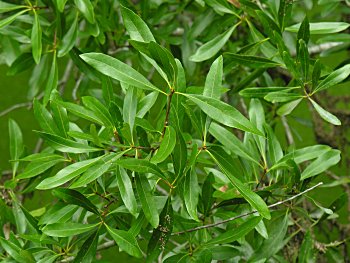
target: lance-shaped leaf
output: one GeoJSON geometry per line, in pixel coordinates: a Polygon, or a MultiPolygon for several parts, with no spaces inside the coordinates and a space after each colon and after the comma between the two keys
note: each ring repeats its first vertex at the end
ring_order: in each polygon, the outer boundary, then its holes
{"type": "Polygon", "coordinates": [[[155,41],[154,37],[146,23],[136,14],[131,10],[123,6],[121,6],[121,12],[124,23],[124,25],[127,30],[129,34],[131,39],[144,42],[148,42],[155,41]]]}
{"type": "Polygon", "coordinates": [[[160,220],[159,225],[156,230],[155,228],[154,230],[148,244],[147,253],[147,262],[152,262],[158,258],[159,254],[163,251],[172,232],[173,228],[174,219],[173,216],[173,210],[171,202],[171,197],[168,197],[167,201],[160,215],[160,220]]]}
{"type": "Polygon", "coordinates": [[[130,255],[139,258],[143,257],[142,256],[142,252],[137,242],[137,241],[133,235],[127,232],[122,230],[114,229],[107,225],[105,225],[109,233],[119,247],[120,249],[124,251],[130,255]]]}
{"type": "Polygon", "coordinates": [[[67,222],[65,223],[58,223],[47,225],[46,226],[42,228],[43,233],[49,236],[58,237],[68,237],[90,231],[97,228],[100,223],[92,224],[85,224],[77,223],[67,222]]]}
{"type": "Polygon", "coordinates": [[[248,202],[249,204],[259,212],[259,214],[265,218],[270,219],[271,217],[269,210],[266,204],[260,196],[255,193],[251,190],[245,185],[236,177],[233,175],[231,171],[226,168],[231,166],[226,164],[226,162],[230,159],[226,156],[225,158],[225,152],[220,152],[220,154],[216,153],[216,152],[212,150],[209,152],[208,150],[208,152],[215,162],[225,174],[230,181],[233,185],[241,194],[248,202]]]}
{"type": "Polygon", "coordinates": [[[34,162],[30,163],[25,169],[22,173],[17,176],[17,179],[25,179],[34,177],[42,173],[59,163],[65,161],[65,160],[63,157],[60,156],[50,159],[47,158],[43,159],[45,161],[34,162]]]}
{"type": "Polygon", "coordinates": [[[19,16],[23,14],[29,10],[30,9],[25,9],[27,10],[23,10],[19,12],[4,19],[0,20],[0,29],[6,26],[11,23],[19,16]]]}
{"type": "Polygon", "coordinates": [[[126,169],[140,173],[151,173],[157,176],[158,177],[163,179],[167,181],[166,177],[160,169],[154,164],[146,160],[142,159],[139,159],[129,158],[127,159],[121,159],[116,161],[116,164],[126,169]]]}
{"type": "Polygon", "coordinates": [[[267,95],[272,92],[286,91],[292,89],[298,89],[301,87],[299,86],[297,87],[254,87],[246,88],[240,91],[239,94],[244,97],[253,98],[263,98],[267,95]]]}
{"type": "Polygon", "coordinates": [[[78,15],[76,15],[74,20],[70,28],[64,36],[61,43],[60,48],[58,52],[58,57],[62,57],[64,56],[74,47],[78,32],[78,15]]]}
{"type": "Polygon", "coordinates": [[[203,245],[205,246],[210,246],[215,244],[219,244],[232,243],[232,242],[245,236],[258,225],[262,218],[260,217],[254,217],[247,220],[247,221],[235,228],[228,230],[221,234],[217,237],[210,240],[203,245]]]}
{"type": "Polygon", "coordinates": [[[247,55],[242,55],[231,53],[224,53],[225,58],[227,58],[231,64],[238,64],[249,67],[254,68],[268,68],[280,66],[282,65],[279,63],[263,57],[259,57],[247,55]]]}
{"type": "Polygon", "coordinates": [[[309,99],[314,107],[315,109],[324,120],[334,125],[341,125],[341,122],[336,116],[325,110],[318,104],[313,100],[310,97],[309,99]]]}
{"type": "Polygon", "coordinates": [[[69,189],[59,188],[52,190],[52,194],[58,198],[69,204],[74,204],[82,207],[89,211],[98,215],[99,215],[99,211],[95,205],[81,193],[75,190],[69,189]]]}
{"type": "Polygon", "coordinates": [[[350,64],[348,64],[336,70],[331,73],[324,79],[320,82],[319,83],[313,93],[323,90],[327,89],[341,82],[347,78],[350,74],[350,64]]]}
{"type": "Polygon", "coordinates": [[[132,136],[133,132],[135,120],[137,108],[137,89],[132,86],[129,86],[126,92],[125,99],[124,97],[123,112],[123,118],[124,122],[129,124],[131,134],[132,136]]]}
{"type": "Polygon", "coordinates": [[[17,262],[22,263],[34,263],[35,261],[34,257],[33,256],[31,253],[25,250],[24,250],[16,244],[11,242],[12,241],[7,240],[2,237],[0,237],[0,244],[3,249],[17,262]]]}
{"type": "Polygon", "coordinates": [[[263,134],[247,119],[236,109],[230,105],[218,100],[201,95],[193,94],[182,94],[200,107],[207,115],[218,122],[223,124],[227,126],[254,133],[262,136],[263,134]]]}
{"type": "Polygon", "coordinates": [[[136,187],[140,202],[141,202],[141,206],[146,218],[153,228],[157,228],[159,224],[159,216],[156,204],[154,198],[152,194],[152,190],[147,179],[144,175],[136,175],[135,178],[136,187]]]}
{"type": "Polygon", "coordinates": [[[82,59],[94,68],[103,74],[130,85],[141,89],[150,90],[154,90],[163,93],[165,93],[159,89],[152,84],[148,79],[134,69],[128,65],[119,60],[107,55],[99,53],[86,53],[79,56],[82,58],[82,59]]]}
{"type": "Polygon", "coordinates": [[[1,1],[0,2],[0,13],[3,13],[12,11],[17,9],[26,8],[26,6],[22,5],[18,5],[5,2],[1,1]]]}
{"type": "Polygon", "coordinates": [[[187,211],[193,220],[199,221],[197,213],[197,208],[199,197],[199,191],[198,180],[196,172],[195,167],[192,167],[190,172],[187,173],[184,179],[183,186],[183,191],[184,201],[187,211]]]}
{"type": "Polygon", "coordinates": [[[16,160],[11,163],[12,167],[13,176],[15,176],[19,164],[18,160],[23,152],[23,142],[22,133],[20,128],[16,122],[12,119],[9,119],[9,130],[10,152],[10,156],[12,160],[16,160]]]}
{"type": "Polygon", "coordinates": [[[197,49],[196,53],[190,57],[190,60],[195,62],[199,62],[204,61],[211,58],[212,57],[223,47],[230,37],[232,33],[239,24],[239,22],[232,27],[228,30],[221,34],[215,37],[215,38],[204,44],[201,47],[197,49]]]}
{"type": "Polygon", "coordinates": [[[74,0],[74,2],[76,6],[83,15],[87,20],[88,22],[92,24],[95,23],[94,10],[94,8],[90,0],[74,0]]]}
{"type": "Polygon", "coordinates": [[[222,56],[219,56],[213,63],[210,68],[210,69],[206,78],[203,94],[204,96],[209,97],[216,99],[220,99],[221,94],[220,91],[222,85],[223,69],[223,60],[222,56]]]}
{"type": "Polygon", "coordinates": [[[45,90],[43,102],[44,106],[47,104],[50,98],[51,94],[52,91],[57,88],[58,80],[58,69],[56,56],[56,52],[53,53],[53,58],[51,68],[49,73],[48,78],[46,82],[45,90]]]}
{"type": "Polygon", "coordinates": [[[135,196],[133,190],[132,183],[129,176],[125,170],[121,167],[118,168],[116,172],[116,176],[119,192],[120,190],[121,197],[126,207],[130,212],[134,217],[137,213],[137,204],[135,196]]]}
{"type": "Polygon", "coordinates": [[[283,105],[277,110],[277,114],[280,116],[284,116],[290,114],[299,104],[302,100],[302,98],[298,98],[300,99],[294,100],[283,105]]]}
{"type": "Polygon", "coordinates": [[[167,126],[165,132],[164,136],[158,150],[154,156],[152,157],[151,162],[156,164],[164,161],[172,152],[175,146],[176,142],[176,132],[174,128],[170,126],[167,126]]]}
{"type": "Polygon", "coordinates": [[[86,262],[90,262],[95,258],[99,235],[99,231],[98,230],[94,232],[85,240],[85,241],[82,246],[81,246],[79,251],[73,262],[74,263],[86,262]]]}
{"type": "Polygon", "coordinates": [[[59,11],[59,12],[63,12],[65,5],[68,0],[55,0],[57,8],[59,11]]]}
{"type": "MultiPolygon", "coordinates": [[[[336,33],[347,29],[350,25],[349,23],[341,22],[319,22],[317,23],[310,23],[310,33],[311,35],[320,34],[325,34],[336,33]]],[[[299,24],[296,24],[286,28],[286,31],[294,32],[298,32],[300,27],[301,23],[297,23],[299,24]]]]}
{"type": "Polygon", "coordinates": [[[40,61],[42,50],[42,32],[39,20],[39,17],[36,11],[34,11],[34,21],[31,34],[31,38],[32,50],[33,57],[37,65],[40,61]]]}
{"type": "Polygon", "coordinates": [[[301,176],[301,180],[317,175],[325,171],[332,166],[336,164],[340,161],[340,151],[338,150],[334,150],[332,149],[321,155],[314,161],[302,172],[301,176]]]}
{"type": "Polygon", "coordinates": [[[89,109],[95,113],[99,120],[101,120],[106,127],[114,127],[113,120],[113,119],[107,108],[97,99],[93,97],[89,96],[86,96],[82,98],[83,104],[89,109]]]}
{"type": "Polygon", "coordinates": [[[215,123],[212,123],[210,127],[209,132],[220,142],[228,149],[233,153],[244,158],[253,162],[259,165],[259,161],[250,153],[249,148],[246,147],[235,135],[219,125],[215,123]]]}
{"type": "Polygon", "coordinates": [[[53,119],[51,113],[36,99],[34,99],[33,105],[35,118],[38,122],[41,128],[46,132],[53,134],[60,134],[60,132],[56,124],[53,119]]]}
{"type": "Polygon", "coordinates": [[[50,146],[56,150],[63,152],[76,153],[85,153],[90,152],[101,151],[102,149],[97,148],[84,144],[80,143],[52,134],[38,131],[38,132],[42,138],[50,144],[50,146]]]}
{"type": "Polygon", "coordinates": [[[92,159],[86,160],[72,164],[64,168],[58,172],[55,176],[44,179],[36,188],[39,189],[43,190],[47,189],[51,189],[61,185],[71,180],[79,175],[84,172],[102,158],[102,157],[103,156],[92,159]]]}

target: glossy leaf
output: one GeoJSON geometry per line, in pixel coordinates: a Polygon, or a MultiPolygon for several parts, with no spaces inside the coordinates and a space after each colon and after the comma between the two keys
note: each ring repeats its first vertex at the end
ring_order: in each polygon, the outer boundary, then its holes
{"type": "Polygon", "coordinates": [[[74,0],[74,2],[76,6],[83,15],[87,20],[88,22],[92,24],[95,22],[94,9],[94,8],[90,0],[74,0]]]}
{"type": "MultiPolygon", "coordinates": [[[[310,33],[311,35],[320,34],[325,34],[336,33],[347,29],[350,25],[350,24],[343,22],[319,22],[317,23],[310,23],[310,33]]],[[[286,28],[287,31],[294,32],[298,32],[299,29],[301,24],[299,23],[292,26],[286,28]]]]}
{"type": "Polygon", "coordinates": [[[199,191],[198,180],[196,171],[194,167],[192,167],[190,172],[188,172],[185,176],[184,180],[183,189],[184,200],[187,211],[192,219],[199,221],[197,213],[197,207],[199,199],[199,191]]]}
{"type": "Polygon", "coordinates": [[[241,65],[253,68],[268,68],[280,66],[282,65],[279,63],[266,58],[254,56],[246,55],[242,55],[231,53],[225,53],[224,56],[226,58],[232,63],[241,65]]]}
{"type": "Polygon", "coordinates": [[[0,20],[0,29],[10,24],[18,17],[28,11],[27,9],[25,10],[23,10],[4,19],[0,20]]]}
{"type": "Polygon", "coordinates": [[[172,152],[175,146],[176,142],[176,133],[174,128],[170,126],[167,126],[165,132],[164,136],[162,140],[158,150],[154,156],[152,157],[151,162],[156,164],[164,161],[172,152]]]}
{"type": "Polygon", "coordinates": [[[324,79],[320,82],[319,83],[313,93],[323,90],[327,89],[341,82],[347,78],[350,74],[350,64],[348,64],[336,70],[331,73],[324,79]]]}
{"type": "Polygon", "coordinates": [[[221,94],[220,89],[222,85],[223,71],[223,60],[222,55],[215,60],[211,66],[207,76],[206,79],[203,94],[204,96],[209,97],[216,99],[220,99],[221,94]]]}
{"type": "Polygon", "coordinates": [[[57,88],[58,80],[58,68],[56,56],[56,52],[54,52],[53,55],[52,63],[51,68],[49,72],[48,78],[46,82],[45,91],[43,102],[44,106],[47,104],[50,98],[51,94],[51,92],[57,88]]]}
{"type": "Polygon", "coordinates": [[[62,57],[69,53],[69,52],[74,46],[77,38],[78,32],[78,16],[76,15],[74,20],[72,24],[67,32],[64,36],[61,43],[60,48],[58,52],[58,57],[62,57]]]}
{"type": "Polygon", "coordinates": [[[132,185],[132,183],[127,173],[123,168],[119,167],[116,172],[116,177],[118,186],[123,202],[128,210],[129,210],[131,214],[135,216],[137,212],[137,204],[132,185]]]}
{"type": "Polygon", "coordinates": [[[318,104],[313,100],[310,97],[309,99],[314,107],[315,109],[324,120],[334,125],[341,125],[341,122],[336,116],[325,110],[318,104]]]}
{"type": "Polygon", "coordinates": [[[97,228],[100,223],[94,224],[85,224],[68,222],[66,223],[58,223],[47,225],[46,226],[42,228],[43,233],[49,236],[58,237],[67,237],[75,235],[79,235],[79,234],[87,232],[97,228]]]}
{"type": "Polygon", "coordinates": [[[133,134],[133,132],[135,121],[136,114],[137,108],[137,89],[131,86],[129,86],[127,90],[123,106],[123,116],[124,122],[129,124],[130,129],[130,133],[133,134]]]}
{"type": "Polygon", "coordinates": [[[75,263],[84,262],[91,262],[95,257],[97,247],[99,236],[99,232],[98,230],[94,232],[85,240],[85,241],[81,247],[76,257],[75,257],[73,262],[75,263]]]}
{"type": "Polygon", "coordinates": [[[10,152],[10,156],[12,160],[17,160],[15,161],[11,163],[12,167],[12,172],[13,176],[15,176],[18,168],[19,162],[17,161],[19,159],[23,152],[23,142],[22,133],[20,128],[16,122],[12,119],[9,119],[9,130],[10,152]]]}
{"type": "Polygon", "coordinates": [[[36,60],[35,61],[37,65],[40,61],[42,50],[42,30],[40,24],[39,17],[37,13],[38,12],[34,12],[34,21],[31,34],[32,51],[34,60],[36,60]]]}

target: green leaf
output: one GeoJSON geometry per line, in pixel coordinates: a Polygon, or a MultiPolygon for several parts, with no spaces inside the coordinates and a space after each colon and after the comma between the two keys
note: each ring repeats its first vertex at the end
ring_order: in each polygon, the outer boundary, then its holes
{"type": "Polygon", "coordinates": [[[43,139],[47,142],[48,142],[50,146],[56,150],[63,152],[72,153],[83,153],[94,152],[103,150],[103,149],[92,147],[88,145],[76,142],[72,140],[61,137],[53,134],[42,132],[38,132],[43,139]]]}
{"type": "Polygon", "coordinates": [[[321,73],[321,63],[319,59],[317,59],[314,65],[312,75],[312,88],[315,89],[317,87],[318,83],[321,73]]]}
{"type": "Polygon", "coordinates": [[[22,161],[40,162],[47,162],[52,160],[56,160],[67,161],[65,160],[67,159],[62,156],[57,154],[51,154],[44,152],[40,153],[38,153],[32,154],[20,159],[22,161]]]}
{"type": "Polygon", "coordinates": [[[204,96],[209,97],[216,99],[220,99],[221,94],[220,89],[222,85],[223,71],[223,60],[222,56],[219,56],[213,63],[210,68],[209,72],[206,78],[203,94],[204,96]]]}
{"type": "Polygon", "coordinates": [[[63,204],[60,202],[50,206],[50,207],[47,211],[40,219],[38,224],[40,225],[58,223],[62,223],[66,222],[72,218],[73,214],[77,211],[78,207],[74,205],[69,205],[63,204]]]}
{"type": "Polygon", "coordinates": [[[226,129],[215,123],[212,123],[209,129],[209,131],[218,141],[222,143],[222,145],[233,153],[237,155],[253,162],[259,165],[259,161],[257,160],[256,159],[254,155],[252,155],[248,148],[231,132],[227,131],[226,129]]]}
{"type": "Polygon", "coordinates": [[[188,172],[185,176],[183,186],[183,190],[184,202],[187,210],[191,218],[195,220],[195,221],[199,221],[197,213],[197,208],[199,197],[199,191],[198,180],[196,171],[195,167],[192,167],[190,172],[188,172]]]}
{"type": "Polygon", "coordinates": [[[302,98],[302,95],[285,91],[275,91],[277,92],[272,92],[267,94],[264,98],[266,100],[273,103],[280,102],[286,102],[302,98]]]}
{"type": "Polygon", "coordinates": [[[139,196],[139,200],[141,204],[142,209],[148,221],[152,226],[153,228],[157,228],[159,224],[159,216],[154,198],[151,191],[152,191],[148,181],[146,177],[143,175],[135,175],[135,180],[137,192],[139,196]]]}
{"type": "Polygon", "coordinates": [[[254,87],[246,88],[240,91],[239,94],[240,95],[244,97],[253,98],[263,98],[268,94],[273,92],[286,91],[290,89],[299,89],[300,87],[301,86],[297,87],[254,87]]]}
{"type": "MultiPolygon", "coordinates": [[[[69,127],[69,120],[66,109],[62,106],[58,104],[51,101],[50,106],[52,112],[52,116],[54,121],[57,126],[58,130],[57,134],[58,134],[66,138],[68,137],[69,127]]],[[[60,100],[59,94],[56,90],[52,95],[54,95],[51,97],[55,100],[60,100]]]]}
{"type": "Polygon", "coordinates": [[[119,247],[120,249],[124,251],[130,255],[138,258],[142,258],[142,252],[134,236],[127,232],[122,230],[114,229],[110,228],[110,226],[106,225],[105,225],[109,233],[119,247]]]}
{"type": "Polygon", "coordinates": [[[20,248],[20,247],[13,243],[7,240],[2,237],[0,237],[0,243],[2,248],[14,259],[18,262],[21,263],[33,263],[36,261],[35,260],[31,253],[20,248]]]}
{"type": "Polygon", "coordinates": [[[176,132],[174,128],[170,126],[167,126],[165,132],[164,136],[162,140],[158,150],[153,157],[152,156],[151,162],[156,164],[164,161],[172,152],[175,146],[176,142],[176,132]]]}
{"type": "Polygon", "coordinates": [[[96,158],[82,161],[75,163],[72,164],[64,168],[58,172],[55,176],[44,179],[36,188],[41,190],[50,189],[54,188],[63,184],[71,180],[79,175],[84,172],[102,158],[102,156],[96,158]]]}
{"type": "Polygon", "coordinates": [[[17,9],[26,8],[26,6],[13,4],[1,1],[0,2],[0,13],[3,13],[12,11],[17,9]]]}
{"type": "Polygon", "coordinates": [[[81,193],[75,190],[69,189],[59,188],[55,188],[52,192],[53,195],[58,198],[69,204],[74,204],[80,206],[93,213],[99,215],[99,211],[95,205],[81,193]]]}
{"type": "Polygon", "coordinates": [[[90,0],[74,0],[74,2],[76,6],[83,15],[87,20],[90,24],[94,24],[95,23],[94,8],[90,0]]]}
{"type": "Polygon", "coordinates": [[[299,99],[295,100],[294,100],[283,105],[277,110],[277,114],[280,116],[284,116],[290,114],[299,104],[302,100],[302,98],[299,99]]]}
{"type": "Polygon", "coordinates": [[[53,119],[52,116],[48,110],[36,99],[34,99],[33,105],[35,118],[38,122],[41,128],[46,132],[53,134],[61,134],[61,133],[53,119]]]}
{"type": "Polygon", "coordinates": [[[62,13],[64,11],[65,5],[68,0],[55,0],[57,8],[59,11],[60,12],[62,13]]]}
{"type": "Polygon", "coordinates": [[[22,173],[17,176],[17,179],[25,179],[34,177],[42,173],[59,163],[65,161],[65,160],[63,157],[59,156],[60,157],[51,158],[53,159],[49,160],[46,158],[41,161],[35,162],[30,163],[25,169],[22,173]]]}
{"type": "Polygon", "coordinates": [[[310,27],[309,22],[307,17],[306,15],[298,31],[297,36],[297,42],[296,51],[299,52],[299,40],[303,40],[306,44],[309,42],[310,34],[310,27]]]}
{"type": "Polygon", "coordinates": [[[8,25],[14,21],[17,17],[23,14],[29,10],[30,9],[27,9],[23,10],[19,12],[4,19],[0,20],[0,29],[8,25]]]}
{"type": "Polygon", "coordinates": [[[34,11],[34,21],[31,34],[32,51],[34,60],[36,60],[35,61],[37,65],[40,61],[42,50],[42,32],[39,20],[39,17],[36,11],[34,11]]]}
{"type": "Polygon", "coordinates": [[[215,162],[225,174],[232,184],[241,194],[248,202],[249,204],[259,212],[259,214],[265,218],[270,219],[271,217],[269,210],[262,198],[251,190],[245,185],[236,177],[233,175],[231,171],[227,169],[228,165],[225,164],[226,160],[229,160],[229,158],[222,155],[222,152],[219,156],[216,152],[212,150],[209,152],[208,150],[208,152],[215,162]]]}
{"type": "MultiPolygon", "coordinates": [[[[10,156],[12,160],[18,160],[22,154],[24,149],[23,145],[23,141],[22,134],[21,130],[17,123],[12,119],[9,119],[9,131],[10,151],[10,156]]],[[[16,174],[19,163],[18,161],[15,161],[11,163],[12,167],[12,170],[13,178],[16,174]]]]}
{"type": "Polygon", "coordinates": [[[318,104],[313,100],[310,97],[309,99],[313,105],[315,109],[324,120],[334,125],[341,125],[341,122],[336,116],[325,110],[318,104]]]}
{"type": "Polygon", "coordinates": [[[116,161],[116,164],[126,169],[128,169],[135,172],[142,173],[151,173],[164,180],[167,181],[167,179],[161,170],[154,164],[144,159],[140,159],[129,158],[125,159],[121,159],[116,161]]]}
{"type": "Polygon", "coordinates": [[[165,94],[164,92],[156,87],[151,83],[145,77],[128,65],[124,63],[119,60],[104,54],[98,53],[86,53],[79,56],[84,60],[84,61],[103,74],[130,85],[141,89],[158,91],[165,94]]]}
{"type": "Polygon", "coordinates": [[[172,232],[174,221],[173,214],[173,210],[171,202],[171,197],[168,197],[167,201],[160,215],[160,219],[159,226],[153,232],[148,244],[147,251],[147,262],[152,262],[157,259],[160,253],[164,250],[172,232]]]}
{"type": "Polygon", "coordinates": [[[58,53],[58,57],[62,57],[66,55],[74,46],[77,38],[78,32],[78,15],[76,15],[74,20],[70,28],[64,36],[61,43],[58,53]]]}
{"type": "Polygon", "coordinates": [[[137,204],[135,196],[133,190],[132,183],[126,171],[121,167],[118,168],[116,172],[116,177],[118,186],[123,202],[132,215],[136,216],[137,212],[137,204]]]}
{"type": "Polygon", "coordinates": [[[129,34],[131,39],[144,42],[148,42],[155,41],[154,37],[146,23],[137,15],[134,12],[127,8],[121,5],[121,12],[124,23],[124,25],[127,30],[129,34]]]}
{"type": "Polygon", "coordinates": [[[85,240],[85,241],[80,248],[80,249],[77,255],[74,259],[73,263],[87,262],[91,262],[96,256],[96,252],[98,241],[99,236],[99,232],[98,230],[94,232],[85,240]]]}
{"type": "Polygon", "coordinates": [[[301,71],[303,78],[303,79],[305,83],[308,79],[309,71],[309,57],[308,48],[304,40],[300,39],[298,42],[299,44],[298,55],[298,59],[300,63],[301,71]]]}
{"type": "Polygon", "coordinates": [[[329,150],[320,156],[308,166],[306,168],[302,173],[301,176],[301,180],[303,180],[319,174],[325,171],[332,166],[333,166],[339,162],[341,158],[340,157],[340,151],[338,150],[329,150]]]}
{"type": "Polygon", "coordinates": [[[280,66],[282,65],[279,63],[263,57],[259,57],[247,55],[242,55],[231,53],[224,53],[225,58],[227,58],[231,63],[238,64],[249,67],[254,68],[268,68],[280,66]]]}
{"type": "Polygon", "coordinates": [[[204,246],[211,246],[215,244],[220,244],[231,243],[247,235],[250,231],[254,229],[261,220],[263,218],[259,217],[254,217],[250,219],[249,219],[245,222],[237,227],[233,228],[234,229],[227,230],[222,234],[221,234],[215,238],[212,239],[205,243],[204,246]]]}
{"type": "Polygon", "coordinates": [[[217,36],[208,42],[204,44],[199,48],[197,50],[195,54],[190,57],[190,60],[195,62],[199,62],[207,60],[214,56],[223,47],[230,37],[232,33],[235,29],[240,23],[237,23],[232,27],[228,30],[221,34],[217,36]]]}
{"type": "Polygon", "coordinates": [[[137,108],[137,89],[131,86],[129,86],[126,92],[125,99],[124,97],[123,112],[123,118],[124,122],[129,124],[131,135],[133,135],[133,131],[134,127],[136,114],[137,108]]]}
{"type": "Polygon", "coordinates": [[[106,127],[110,127],[113,128],[114,126],[114,121],[111,115],[106,107],[97,99],[93,97],[89,96],[84,96],[86,97],[82,97],[82,101],[85,107],[94,112],[94,114],[99,118],[97,119],[101,120],[106,127]]]}
{"type": "Polygon", "coordinates": [[[262,135],[262,133],[247,119],[236,109],[230,105],[218,100],[201,95],[193,94],[181,94],[189,98],[193,102],[199,106],[208,116],[217,121],[227,126],[254,133],[258,135],[262,135]]]}
{"type": "Polygon", "coordinates": [[[336,70],[331,73],[324,79],[319,83],[313,93],[315,93],[319,91],[327,89],[341,82],[347,78],[350,74],[350,64],[348,64],[336,70]]]}
{"type": "Polygon", "coordinates": [[[51,92],[57,88],[58,80],[58,68],[57,63],[56,52],[53,53],[53,58],[51,67],[48,78],[46,82],[44,97],[43,102],[44,106],[47,104],[50,98],[51,94],[51,92]]]}
{"type": "Polygon", "coordinates": [[[79,234],[87,232],[97,228],[97,226],[101,223],[91,224],[85,224],[69,222],[65,222],[67,223],[58,223],[47,225],[41,229],[45,235],[56,237],[70,237],[74,235],[79,235],[79,234]]]}
{"type": "Polygon", "coordinates": [[[310,232],[308,230],[304,236],[303,241],[301,245],[298,258],[298,262],[303,263],[307,263],[314,262],[316,261],[316,257],[314,253],[313,246],[313,241],[310,232]]]}
{"type": "MultiPolygon", "coordinates": [[[[336,33],[347,29],[350,25],[349,23],[341,22],[319,22],[317,23],[310,23],[310,33],[311,35],[320,34],[327,34],[336,33]]],[[[292,26],[286,28],[286,31],[293,32],[298,32],[301,24],[299,23],[292,26]]]]}

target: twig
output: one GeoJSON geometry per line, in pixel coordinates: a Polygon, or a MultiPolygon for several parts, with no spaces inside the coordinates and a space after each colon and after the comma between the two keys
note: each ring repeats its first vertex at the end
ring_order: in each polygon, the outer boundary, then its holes
{"type": "Polygon", "coordinates": [[[74,65],[72,60],[69,60],[69,61],[66,68],[64,73],[59,83],[58,82],[58,86],[60,86],[59,93],[62,95],[64,91],[66,85],[70,77],[72,71],[73,65],[74,65]]]}
{"type": "Polygon", "coordinates": [[[77,95],[78,90],[81,82],[83,78],[83,75],[80,75],[80,76],[76,82],[76,83],[73,90],[72,95],[73,99],[76,101],[78,100],[77,95]]]}
{"type": "MultiPolygon", "coordinates": [[[[171,235],[177,235],[184,234],[184,233],[197,231],[203,229],[214,227],[225,223],[230,222],[235,220],[249,215],[254,214],[258,212],[257,210],[252,210],[252,211],[233,217],[230,218],[216,223],[205,225],[190,229],[174,233],[171,235]]],[[[268,208],[272,208],[280,205],[290,201],[314,189],[323,184],[322,181],[314,186],[304,191],[285,200],[269,205],[268,208]]]]}
{"type": "Polygon", "coordinates": [[[291,130],[287,121],[285,117],[286,116],[283,116],[281,117],[282,123],[285,129],[288,142],[290,145],[294,144],[294,140],[291,130]]]}
{"type": "Polygon", "coordinates": [[[7,114],[16,109],[24,107],[31,107],[32,105],[32,103],[30,102],[23,102],[25,103],[20,103],[13,105],[10,107],[1,112],[0,113],[0,117],[1,117],[7,114]]]}

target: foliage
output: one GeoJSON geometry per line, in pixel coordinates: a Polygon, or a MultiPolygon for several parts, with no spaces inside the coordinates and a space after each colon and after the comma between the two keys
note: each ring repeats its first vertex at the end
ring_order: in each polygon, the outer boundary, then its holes
{"type": "MultiPolygon", "coordinates": [[[[287,0],[274,1],[220,0],[172,1],[56,0],[0,2],[0,28],[1,60],[9,65],[8,75],[16,75],[30,68],[31,72],[27,94],[40,129],[36,133],[43,143],[38,152],[30,153],[24,146],[21,129],[25,124],[9,119],[11,174],[3,177],[0,223],[5,228],[0,237],[0,256],[3,262],[91,262],[106,248],[115,247],[142,262],[156,262],[158,258],[166,262],[314,262],[326,259],[337,261],[348,248],[340,249],[345,237],[335,237],[330,244],[321,243],[317,230],[326,228],[346,202],[346,193],[336,198],[330,206],[324,207],[308,193],[319,185],[321,175],[340,162],[340,147],[326,141],[319,144],[308,141],[300,148],[295,141],[296,130],[290,122],[296,109],[308,105],[316,124],[334,129],[333,125],[341,125],[342,120],[323,106],[322,95],[347,79],[350,73],[350,66],[346,60],[334,68],[322,62],[312,49],[316,41],[330,43],[335,39],[347,48],[350,38],[343,33],[350,25],[344,22],[309,20],[307,16],[298,24],[303,4],[287,0]],[[45,204],[30,212],[23,201],[33,194],[45,196],[45,204]],[[75,82],[69,89],[68,81],[75,82]]],[[[335,9],[346,4],[332,0],[335,9]]],[[[324,1],[317,1],[326,9],[331,6],[324,1]]],[[[324,56],[332,54],[332,50],[326,48],[324,56]]]]}

